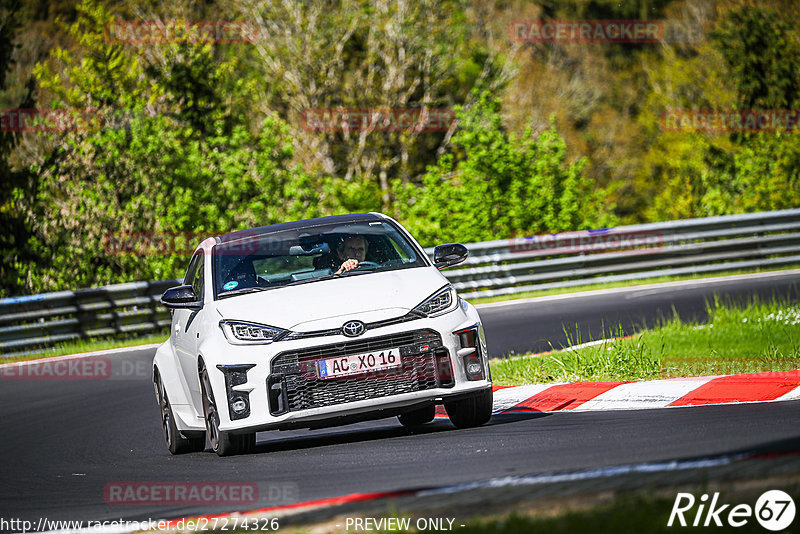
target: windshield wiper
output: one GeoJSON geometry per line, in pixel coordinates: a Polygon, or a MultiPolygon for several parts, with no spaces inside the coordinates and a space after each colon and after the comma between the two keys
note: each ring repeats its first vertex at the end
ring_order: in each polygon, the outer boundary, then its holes
{"type": "Polygon", "coordinates": [[[220,294],[220,297],[234,296],[235,295],[263,291],[267,290],[272,288],[256,286],[251,286],[253,287],[248,287],[230,290],[220,294]]]}
{"type": "Polygon", "coordinates": [[[355,269],[348,271],[346,270],[334,276],[352,276],[365,274],[378,271],[378,270],[383,268],[383,266],[367,266],[363,267],[359,267],[355,269]]]}
{"type": "Polygon", "coordinates": [[[312,282],[331,279],[340,276],[334,273],[333,274],[323,275],[323,276],[304,279],[300,280],[296,280],[287,284],[285,284],[281,287],[286,287],[296,285],[312,282]]]}

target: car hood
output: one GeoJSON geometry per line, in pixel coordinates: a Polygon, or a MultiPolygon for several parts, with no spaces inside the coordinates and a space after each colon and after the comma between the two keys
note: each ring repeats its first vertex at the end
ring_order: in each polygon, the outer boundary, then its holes
{"type": "Polygon", "coordinates": [[[223,318],[250,321],[296,331],[310,331],[340,327],[346,321],[356,319],[366,322],[380,321],[404,315],[440,288],[447,284],[447,280],[433,267],[419,267],[385,272],[365,273],[231,297],[217,301],[217,309],[223,318]]]}

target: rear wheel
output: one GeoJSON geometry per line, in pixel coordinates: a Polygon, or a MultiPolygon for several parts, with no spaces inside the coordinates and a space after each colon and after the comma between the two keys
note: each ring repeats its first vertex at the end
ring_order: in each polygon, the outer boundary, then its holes
{"type": "Polygon", "coordinates": [[[207,370],[203,368],[200,374],[202,399],[206,429],[212,449],[218,456],[227,456],[244,453],[251,452],[255,445],[255,433],[239,434],[233,434],[219,429],[219,413],[216,405],[208,376],[207,370]]]}
{"type": "Polygon", "coordinates": [[[404,413],[398,416],[398,420],[403,426],[412,428],[420,426],[433,420],[435,416],[435,405],[431,405],[408,412],[404,413]]]}
{"type": "Polygon", "coordinates": [[[491,388],[469,397],[444,403],[445,409],[451,422],[458,428],[465,428],[476,427],[485,424],[490,419],[492,412],[493,394],[491,388]]]}
{"type": "Polygon", "coordinates": [[[171,453],[175,455],[192,452],[202,452],[205,448],[205,435],[198,435],[191,437],[184,437],[177,428],[169,400],[165,389],[159,375],[155,374],[154,384],[156,396],[160,411],[163,435],[167,446],[171,453]]]}

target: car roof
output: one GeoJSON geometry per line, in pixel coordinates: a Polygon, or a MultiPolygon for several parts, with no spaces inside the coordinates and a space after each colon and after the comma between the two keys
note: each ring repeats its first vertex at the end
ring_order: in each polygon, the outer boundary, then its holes
{"type": "Polygon", "coordinates": [[[278,231],[302,228],[309,228],[329,224],[336,224],[356,222],[385,220],[387,218],[383,214],[373,212],[369,213],[338,215],[288,222],[236,231],[222,235],[216,238],[216,244],[232,242],[238,239],[245,238],[251,238],[255,235],[260,235],[278,231]]]}

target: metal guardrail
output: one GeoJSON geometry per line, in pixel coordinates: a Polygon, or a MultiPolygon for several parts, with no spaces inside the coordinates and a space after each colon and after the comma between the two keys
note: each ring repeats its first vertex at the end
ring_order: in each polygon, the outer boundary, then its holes
{"type": "Polygon", "coordinates": [[[157,331],[167,331],[170,323],[170,314],[159,302],[161,294],[168,288],[179,284],[182,280],[166,280],[162,281],[126,283],[72,291],[64,291],[0,299],[0,357],[8,357],[29,352],[31,348],[45,347],[68,341],[121,334],[145,334],[157,331]]]}
{"type": "MultiPolygon", "coordinates": [[[[535,290],[644,279],[666,276],[778,267],[800,263],[800,209],[786,210],[655,223],[467,244],[471,254],[465,263],[444,272],[462,296],[469,299],[515,294],[535,290]]],[[[180,279],[120,284],[88,289],[0,299],[0,358],[66,341],[110,335],[167,331],[171,316],[158,302],[163,291],[177,284],[180,279]]],[[[430,247],[425,253],[434,254],[430,247]]]]}
{"type": "MultiPolygon", "coordinates": [[[[464,264],[446,271],[446,275],[462,296],[469,299],[517,294],[528,291],[671,276],[778,267],[800,263],[800,209],[786,210],[635,225],[599,230],[563,233],[468,244],[471,254],[464,264]]],[[[425,251],[432,254],[432,248],[425,251]]]]}

